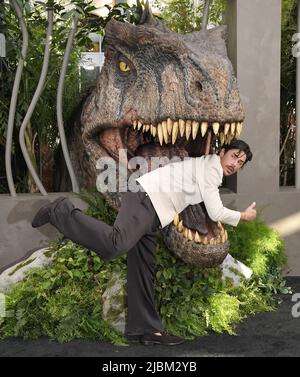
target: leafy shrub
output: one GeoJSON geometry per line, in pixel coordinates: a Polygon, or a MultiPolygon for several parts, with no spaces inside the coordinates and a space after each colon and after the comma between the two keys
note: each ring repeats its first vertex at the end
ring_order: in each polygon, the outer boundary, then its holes
{"type": "MultiPolygon", "coordinates": [[[[283,252],[284,246],[277,233],[260,220],[247,223],[241,223],[235,228],[228,226],[232,255],[253,269],[253,276],[248,280],[243,280],[239,286],[233,286],[231,279],[222,279],[221,268],[205,269],[189,266],[167,250],[162,238],[158,236],[157,251],[157,265],[155,285],[156,303],[164,325],[171,333],[188,338],[205,335],[211,330],[219,333],[224,332],[234,334],[235,325],[248,316],[256,313],[275,310],[280,301],[276,293],[289,293],[290,289],[286,286],[281,274],[286,258],[283,252]]],[[[54,260],[48,267],[30,270],[25,281],[16,284],[6,298],[8,316],[0,320],[0,334],[1,338],[13,336],[28,338],[35,338],[44,335],[62,342],[77,338],[87,338],[99,340],[106,340],[119,344],[126,344],[124,337],[102,318],[102,304],[101,297],[114,273],[118,273],[121,278],[126,277],[126,255],[122,256],[110,262],[103,261],[97,254],[69,241],[54,240],[49,246],[49,254],[54,255],[54,260]]],[[[99,196],[85,193],[80,196],[89,203],[87,213],[110,224],[114,222],[115,212],[108,207],[99,196]]]]}

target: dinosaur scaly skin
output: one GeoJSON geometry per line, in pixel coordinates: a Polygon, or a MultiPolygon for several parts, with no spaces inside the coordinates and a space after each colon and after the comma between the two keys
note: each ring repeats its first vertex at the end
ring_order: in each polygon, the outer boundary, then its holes
{"type": "MultiPolygon", "coordinates": [[[[118,161],[120,148],[127,149],[127,160],[136,155],[147,157],[150,166],[150,156],[171,157],[199,156],[209,152],[212,144],[217,138],[219,143],[229,142],[234,137],[238,137],[241,131],[244,115],[232,66],[227,56],[225,40],[226,29],[223,27],[182,35],[170,31],[146,9],[139,26],[119,22],[113,19],[105,27],[106,43],[105,62],[98,79],[96,87],[84,105],[81,117],[83,128],[82,139],[96,175],[96,163],[99,158],[109,156],[118,161]]],[[[188,207],[174,219],[174,223],[163,229],[166,246],[187,262],[207,267],[214,266],[222,262],[228,252],[229,244],[226,232],[222,226],[209,219],[204,203],[188,207]]],[[[103,194],[110,205],[117,209],[120,205],[120,193],[107,192],[103,194]]],[[[126,158],[122,162],[128,171],[128,176],[135,171],[128,168],[126,158]]]]}

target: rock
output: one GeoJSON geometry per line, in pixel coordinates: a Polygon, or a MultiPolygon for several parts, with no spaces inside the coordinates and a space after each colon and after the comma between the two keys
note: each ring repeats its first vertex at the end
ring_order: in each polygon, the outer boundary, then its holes
{"type": "Polygon", "coordinates": [[[3,271],[0,276],[0,292],[4,292],[4,293],[8,292],[11,286],[21,281],[25,278],[25,273],[29,271],[30,269],[35,268],[40,268],[46,266],[52,262],[53,258],[46,255],[48,248],[43,248],[34,252],[31,256],[19,263],[3,271]]]}
{"type": "Polygon", "coordinates": [[[222,270],[223,275],[223,279],[229,278],[232,279],[232,284],[236,286],[238,286],[243,278],[248,279],[252,276],[253,272],[252,270],[234,258],[229,254],[228,254],[225,259],[220,266],[222,270]]]}
{"type": "Polygon", "coordinates": [[[126,301],[126,279],[118,273],[113,273],[111,278],[107,285],[107,287],[102,296],[103,308],[103,319],[107,320],[115,329],[123,333],[125,332],[126,314],[126,310],[127,306],[126,301]]]}

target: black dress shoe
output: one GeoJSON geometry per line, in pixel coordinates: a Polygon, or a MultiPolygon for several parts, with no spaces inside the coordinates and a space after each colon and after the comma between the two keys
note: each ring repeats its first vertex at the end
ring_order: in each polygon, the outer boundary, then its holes
{"type": "Polygon", "coordinates": [[[46,224],[50,221],[50,212],[51,208],[61,201],[67,198],[64,197],[60,197],[58,198],[52,202],[45,205],[41,207],[34,217],[32,221],[32,227],[35,228],[39,227],[46,224]]]}
{"type": "Polygon", "coordinates": [[[140,334],[125,334],[125,338],[127,339],[129,343],[140,343],[140,342],[142,335],[140,334]]]}
{"type": "Polygon", "coordinates": [[[164,331],[162,332],[158,333],[162,335],[158,335],[154,333],[148,334],[144,334],[141,338],[140,342],[144,345],[153,345],[157,344],[162,345],[167,345],[169,346],[182,344],[185,340],[182,338],[175,336],[173,336],[164,331]]]}

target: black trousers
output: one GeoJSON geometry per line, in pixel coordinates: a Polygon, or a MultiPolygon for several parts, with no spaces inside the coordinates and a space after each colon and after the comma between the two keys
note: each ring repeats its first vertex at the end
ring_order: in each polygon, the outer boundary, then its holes
{"type": "Polygon", "coordinates": [[[55,205],[51,210],[50,223],[69,239],[89,249],[94,251],[106,260],[110,260],[127,252],[127,286],[128,314],[126,332],[133,334],[142,334],[155,331],[162,331],[163,327],[156,309],[154,301],[154,273],[156,262],[155,252],[156,248],[156,237],[160,227],[160,222],[155,210],[147,194],[140,191],[135,193],[127,192],[122,194],[120,209],[113,226],[84,214],[81,210],[75,207],[70,200],[66,198],[55,205]]]}

